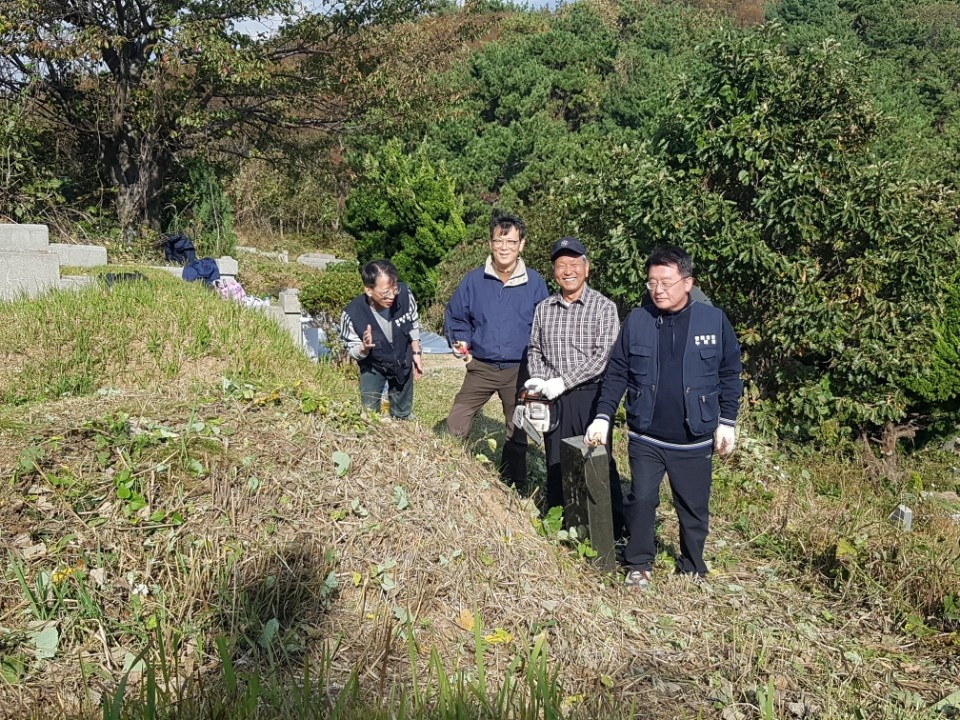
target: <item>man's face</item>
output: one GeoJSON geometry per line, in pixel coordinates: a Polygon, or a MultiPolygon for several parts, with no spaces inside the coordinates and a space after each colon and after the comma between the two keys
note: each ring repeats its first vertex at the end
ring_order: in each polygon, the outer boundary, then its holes
{"type": "Polygon", "coordinates": [[[399,291],[397,284],[386,275],[380,274],[377,278],[373,288],[365,287],[365,292],[374,307],[380,309],[385,309],[391,307],[399,291]]]}
{"type": "Polygon", "coordinates": [[[560,255],[554,262],[553,268],[554,272],[554,277],[560,288],[563,296],[570,301],[578,299],[582,292],[589,274],[589,265],[585,256],[578,256],[560,255]]]}
{"type": "Polygon", "coordinates": [[[689,293],[693,285],[693,277],[683,278],[676,265],[654,265],[649,268],[647,275],[647,288],[656,307],[663,312],[675,312],[684,308],[688,301],[689,293]]]}
{"type": "Polygon", "coordinates": [[[507,271],[512,269],[524,247],[525,241],[520,239],[519,232],[516,227],[511,227],[505,231],[500,228],[495,228],[491,241],[491,254],[494,265],[498,271],[507,271]]]}

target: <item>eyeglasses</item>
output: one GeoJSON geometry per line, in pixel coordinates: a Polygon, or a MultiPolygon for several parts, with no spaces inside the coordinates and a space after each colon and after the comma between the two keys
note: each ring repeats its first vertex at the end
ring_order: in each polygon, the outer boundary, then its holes
{"type": "Polygon", "coordinates": [[[517,248],[522,241],[514,239],[493,239],[490,244],[494,247],[502,247],[517,248]]]}
{"type": "Polygon", "coordinates": [[[393,287],[383,292],[375,291],[375,294],[381,299],[387,299],[395,297],[399,294],[399,286],[393,286],[393,287]]]}
{"type": "Polygon", "coordinates": [[[657,281],[649,281],[644,284],[649,291],[655,291],[659,287],[664,290],[670,290],[674,286],[686,279],[683,277],[679,279],[671,282],[657,281]]]}

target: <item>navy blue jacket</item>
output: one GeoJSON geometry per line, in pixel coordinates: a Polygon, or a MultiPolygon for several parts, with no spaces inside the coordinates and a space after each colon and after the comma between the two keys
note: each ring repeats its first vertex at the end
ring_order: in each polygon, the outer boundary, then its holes
{"type": "Polygon", "coordinates": [[[410,377],[413,357],[410,333],[414,326],[410,292],[406,283],[398,283],[399,293],[388,311],[387,318],[393,326],[393,342],[388,342],[370,305],[366,294],[362,294],[352,300],[344,311],[349,317],[355,331],[362,335],[366,326],[370,325],[375,346],[370,351],[367,356],[357,361],[361,371],[373,368],[384,376],[402,384],[410,377]]]}
{"type": "MultiPolygon", "coordinates": [[[[681,375],[685,422],[688,430],[695,436],[703,436],[715,430],[720,423],[735,425],[743,386],[740,376],[742,369],[739,343],[725,314],[718,308],[695,302],[688,308],[691,314],[683,356],[681,375]]],[[[628,316],[613,347],[603,380],[596,416],[610,421],[626,391],[625,409],[630,430],[641,435],[651,429],[660,376],[657,320],[661,313],[654,305],[633,309],[628,316]]]]}
{"type": "Polygon", "coordinates": [[[479,360],[494,363],[514,364],[525,361],[536,304],[550,296],[545,282],[536,271],[528,269],[520,259],[513,276],[504,284],[492,269],[492,262],[488,259],[486,266],[469,271],[455,290],[446,307],[444,328],[446,337],[451,345],[458,341],[466,341],[472,355],[479,360]]]}

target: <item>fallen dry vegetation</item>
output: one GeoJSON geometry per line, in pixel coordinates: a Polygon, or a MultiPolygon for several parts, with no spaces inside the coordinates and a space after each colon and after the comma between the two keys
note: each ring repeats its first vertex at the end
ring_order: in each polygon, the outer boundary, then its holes
{"type": "MultiPolygon", "coordinates": [[[[875,718],[881,708],[903,707],[903,696],[927,708],[957,681],[956,647],[904,638],[884,619],[845,605],[842,598],[815,595],[778,567],[757,565],[746,551],[705,590],[677,578],[665,577],[654,594],[631,594],[537,531],[530,506],[498,482],[489,467],[418,425],[368,421],[334,402],[309,413],[293,394],[215,396],[187,404],[178,397],[131,391],[6,410],[0,440],[0,465],[4,478],[0,525],[9,556],[0,591],[0,649],[18,677],[0,687],[0,714],[18,718],[28,711],[75,712],[110,694],[130,659],[157,632],[176,657],[180,683],[216,670],[215,635],[228,636],[237,665],[262,662],[265,631],[294,658],[332,652],[332,667],[344,682],[352,670],[372,694],[410,680],[407,633],[412,633],[422,658],[435,648],[449,671],[474,665],[474,617],[483,622],[488,680],[492,682],[542,632],[571,709],[584,696],[636,701],[646,717],[755,717],[768,692],[779,716],[842,717],[856,704],[875,718]],[[133,512],[117,495],[117,474],[129,460],[146,504],[133,512]],[[53,624],[60,638],[51,657],[36,642],[37,632],[53,624]]],[[[713,542],[729,543],[721,526],[713,542]]]]}
{"type": "MultiPolygon", "coordinates": [[[[820,717],[922,718],[939,716],[960,690],[956,632],[930,626],[910,633],[894,609],[818,577],[815,556],[832,548],[827,522],[849,522],[842,506],[823,505],[823,542],[794,562],[762,550],[758,538],[745,533],[729,497],[741,497],[771,543],[808,518],[795,508],[815,500],[795,494],[788,478],[746,441],[734,463],[721,469],[709,555],[715,570],[708,588],[662,573],[652,593],[627,593],[619,576],[600,573],[540,525],[533,504],[506,488],[477,452],[433,431],[434,411],[456,386],[463,366],[432,361],[418,392],[425,423],[385,423],[358,414],[352,380],[333,367],[320,368],[285,352],[282,333],[201,292],[161,282],[128,290],[89,290],[74,299],[55,295],[45,307],[0,308],[0,343],[9,357],[20,357],[30,377],[4,378],[0,390],[18,400],[0,409],[0,542],[7,551],[0,579],[0,718],[99,716],[129,671],[131,694],[144,685],[144,659],[167,670],[162,684],[173,697],[206,691],[222,682],[225,656],[238,670],[279,669],[294,681],[307,665],[327,667],[325,693],[333,698],[355,672],[362,696],[382,704],[415,681],[428,684],[433,651],[448,674],[475,681],[482,665],[488,689],[521,670],[533,647],[544,647],[560,688],[563,717],[723,718],[820,717]],[[57,339],[70,342],[69,326],[84,326],[89,360],[81,375],[72,359],[46,362],[43,322],[17,323],[22,315],[52,318],[57,339]],[[165,334],[144,346],[163,360],[130,358],[126,370],[117,371],[112,337],[152,337],[148,318],[165,313],[165,334]],[[129,305],[145,306],[123,333],[102,331],[103,317],[116,326],[127,321],[129,305]],[[61,377],[72,371],[86,392],[64,397],[61,377]]],[[[663,542],[676,541],[674,514],[665,503],[661,509],[663,542]]],[[[947,557],[936,587],[959,587],[947,557]]],[[[882,551],[897,543],[889,530],[882,551]]]]}

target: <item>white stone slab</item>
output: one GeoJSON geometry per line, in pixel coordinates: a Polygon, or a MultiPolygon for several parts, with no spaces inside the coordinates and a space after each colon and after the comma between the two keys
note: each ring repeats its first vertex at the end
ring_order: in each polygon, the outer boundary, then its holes
{"type": "Polygon", "coordinates": [[[77,267],[96,267],[106,265],[108,261],[106,248],[100,246],[54,243],[49,245],[49,249],[57,255],[62,266],[77,267]]]}
{"type": "Polygon", "coordinates": [[[0,252],[0,300],[11,300],[24,296],[33,298],[50,289],[59,287],[59,262],[56,254],[45,252],[0,252]]]}
{"type": "Polygon", "coordinates": [[[19,224],[0,224],[0,251],[23,252],[38,252],[47,251],[49,244],[49,232],[47,226],[43,225],[19,224]]]}

